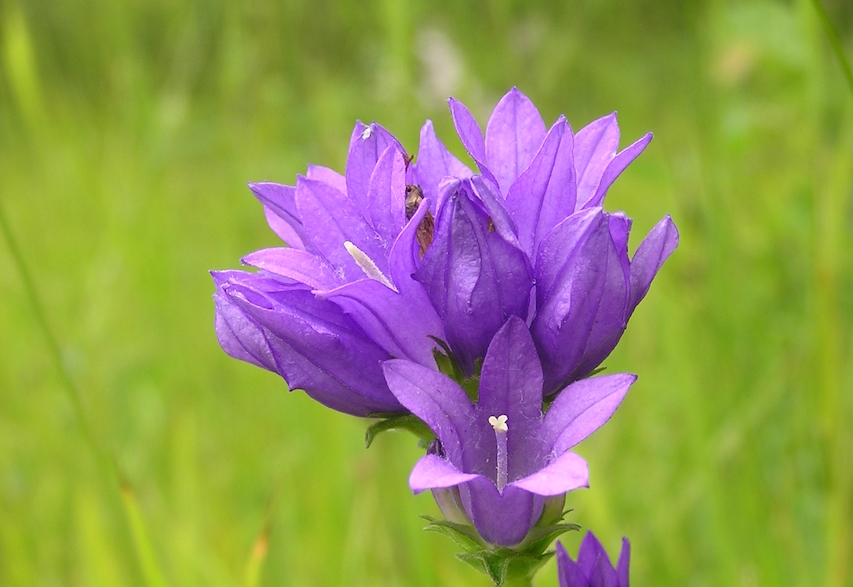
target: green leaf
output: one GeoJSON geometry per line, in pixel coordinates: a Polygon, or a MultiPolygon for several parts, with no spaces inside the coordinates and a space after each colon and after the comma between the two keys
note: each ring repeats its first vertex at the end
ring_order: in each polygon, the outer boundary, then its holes
{"type": "Polygon", "coordinates": [[[416,435],[422,442],[427,443],[434,439],[435,435],[432,431],[422,420],[411,414],[398,415],[391,415],[375,423],[368,427],[365,433],[365,447],[369,448],[372,443],[379,434],[390,430],[406,430],[416,435]]]}

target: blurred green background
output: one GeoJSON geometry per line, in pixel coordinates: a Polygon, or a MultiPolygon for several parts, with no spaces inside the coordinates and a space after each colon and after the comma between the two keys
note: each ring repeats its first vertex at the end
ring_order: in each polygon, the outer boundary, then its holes
{"type": "MultiPolygon", "coordinates": [[[[640,0],[416,2],[81,0],[3,0],[0,9],[0,199],[85,415],[85,426],[56,365],[7,240],[0,246],[0,586],[106,585],[485,586],[489,581],[454,559],[451,541],[423,531],[419,514],[438,512],[429,495],[411,496],[405,480],[419,453],[412,437],[389,433],[363,449],[364,422],[326,410],[273,375],[227,357],[214,340],[209,269],[237,267],[242,254],[278,243],[245,183],[267,179],[291,184],[310,162],[342,169],[354,119],[380,121],[414,153],[421,122],[429,117],[451,150],[462,155],[444,101],[450,94],[466,102],[482,123],[502,93],[515,84],[535,101],[548,124],[564,112],[575,128],[617,109],[625,145],[650,129],[656,140],[611,189],[607,207],[635,218],[632,248],[660,217],[670,212],[681,230],[681,245],[661,273],[606,367],[641,375],[613,421],[577,450],[590,462],[592,489],[569,495],[572,519],[595,531],[614,555],[623,534],[633,541],[634,585],[795,585],[850,586],[853,513],[853,96],[811,1],[640,0]]],[[[848,56],[853,56],[853,2],[823,0],[848,56]]],[[[557,585],[554,564],[548,563],[534,584],[557,585]]],[[[575,532],[563,540],[573,555],[583,534],[575,532]]]]}

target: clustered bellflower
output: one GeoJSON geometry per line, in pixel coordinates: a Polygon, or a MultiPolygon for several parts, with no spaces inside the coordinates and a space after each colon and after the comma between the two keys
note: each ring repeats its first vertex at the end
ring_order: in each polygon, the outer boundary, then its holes
{"type": "Polygon", "coordinates": [[[630,544],[627,538],[623,538],[621,551],[616,568],[612,565],[608,556],[602,545],[592,532],[588,532],[580,547],[577,562],[572,560],[561,543],[557,543],[556,554],[560,587],[629,587],[630,544]]]}
{"type": "Polygon", "coordinates": [[[330,408],[358,416],[399,415],[422,420],[436,437],[409,477],[413,491],[432,490],[449,521],[472,525],[487,548],[503,549],[527,543],[553,501],[588,483],[587,464],[570,449],[610,419],[636,376],[625,374],[589,377],[614,348],[659,269],[678,244],[678,233],[669,215],[661,219],[629,258],[627,244],[632,221],[622,213],[606,213],[602,206],[609,187],[652,139],[649,133],[621,151],[615,113],[597,120],[575,133],[562,115],[548,129],[532,102],[514,87],[498,102],[483,132],[465,105],[450,98],[450,111],[459,138],[476,166],[473,170],[454,157],[437,137],[429,120],[422,126],[417,156],[410,156],[395,137],[376,123],[354,126],[344,174],[314,165],[291,186],[269,183],[249,184],[263,206],[270,227],[289,245],[253,252],[241,260],[256,271],[214,271],[217,337],[227,354],[280,374],[292,389],[301,389],[330,408]]]}

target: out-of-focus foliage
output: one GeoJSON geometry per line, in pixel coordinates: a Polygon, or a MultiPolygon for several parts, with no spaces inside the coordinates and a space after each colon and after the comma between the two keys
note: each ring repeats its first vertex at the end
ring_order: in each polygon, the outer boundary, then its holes
{"type": "MultiPolygon", "coordinates": [[[[608,204],[635,217],[634,241],[669,211],[681,229],[681,246],[659,276],[606,368],[638,372],[641,378],[614,419],[578,450],[590,463],[592,489],[570,495],[571,520],[593,529],[609,550],[626,534],[633,543],[632,573],[636,585],[851,585],[853,463],[853,100],[810,0],[402,2],[85,0],[77,2],[5,0],[0,12],[0,197],[60,347],[63,363],[81,392],[83,412],[106,459],[98,462],[84,436],[5,240],[0,250],[0,585],[370,585],[480,585],[484,580],[453,558],[452,544],[423,531],[419,513],[437,514],[429,495],[410,496],[405,479],[419,452],[412,437],[384,435],[366,452],[361,445],[364,423],[324,409],[274,376],[226,357],[213,337],[210,268],[233,268],[242,254],[277,242],[244,182],[270,179],[290,184],[309,162],[342,168],[353,120],[379,120],[414,151],[421,122],[429,116],[455,153],[460,153],[443,99],[452,93],[482,117],[511,85],[518,85],[551,121],[564,112],[575,128],[617,108],[625,143],[652,129],[654,143],[612,188],[608,204]]],[[[853,56],[853,3],[824,0],[848,56],[853,56]]],[[[535,584],[556,585],[555,569],[549,564],[535,584]]],[[[581,535],[563,541],[574,555],[581,535]]]]}

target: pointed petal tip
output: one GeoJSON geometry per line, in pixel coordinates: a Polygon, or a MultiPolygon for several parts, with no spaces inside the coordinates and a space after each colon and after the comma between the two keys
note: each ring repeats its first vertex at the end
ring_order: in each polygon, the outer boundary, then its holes
{"type": "Polygon", "coordinates": [[[464,473],[445,459],[434,454],[427,454],[416,463],[410,474],[408,482],[411,489],[416,494],[428,489],[443,489],[453,487],[472,480],[481,476],[477,474],[464,473]]]}
{"type": "Polygon", "coordinates": [[[209,274],[210,274],[217,289],[221,289],[223,285],[227,283],[229,278],[228,276],[229,270],[209,270],[209,274]]]}

